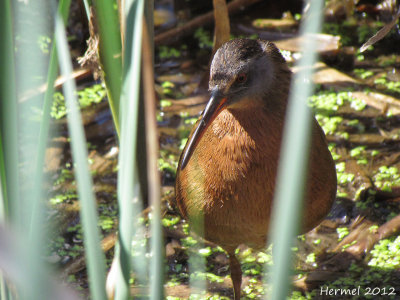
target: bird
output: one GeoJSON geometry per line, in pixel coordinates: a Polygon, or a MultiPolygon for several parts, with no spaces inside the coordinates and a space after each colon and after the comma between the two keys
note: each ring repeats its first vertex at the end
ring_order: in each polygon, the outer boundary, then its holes
{"type": "MultiPolygon", "coordinates": [[[[183,217],[188,221],[191,229],[205,239],[222,247],[228,255],[235,300],[240,300],[242,277],[241,265],[234,253],[239,245],[244,244],[256,250],[261,250],[266,247],[283,132],[292,74],[285,60],[276,46],[269,41],[241,38],[231,40],[223,44],[214,55],[210,68],[209,87],[210,99],[190,134],[179,160],[175,188],[177,205],[183,217]]],[[[336,197],[337,183],[335,166],[323,131],[313,116],[307,179],[305,190],[303,220],[300,232],[306,232],[314,228],[327,216],[336,197]]]]}

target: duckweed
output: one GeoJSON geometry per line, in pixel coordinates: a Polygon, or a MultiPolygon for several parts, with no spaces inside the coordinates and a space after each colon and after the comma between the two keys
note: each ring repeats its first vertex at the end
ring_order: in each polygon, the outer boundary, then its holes
{"type": "Polygon", "coordinates": [[[354,148],[350,151],[350,153],[351,157],[355,157],[356,158],[360,156],[360,155],[364,153],[366,147],[364,146],[359,146],[354,148]]]}
{"type": "Polygon", "coordinates": [[[336,145],[331,143],[331,144],[328,145],[328,148],[331,153],[333,160],[336,161],[340,159],[341,157],[340,155],[336,153],[334,149],[335,149],[336,145]]]}
{"type": "MultiPolygon", "coordinates": [[[[93,104],[100,103],[106,96],[106,90],[104,86],[100,84],[96,84],[86,88],[77,92],[79,103],[81,109],[91,106],[93,104]]],[[[55,92],[53,96],[53,103],[50,114],[52,118],[56,119],[60,119],[66,115],[67,111],[65,104],[65,100],[63,94],[59,92],[55,92]]]]}
{"type": "Polygon", "coordinates": [[[212,252],[211,247],[207,247],[205,248],[199,249],[198,252],[201,256],[206,257],[207,257],[212,254],[212,252]]]}
{"type": "Polygon", "coordinates": [[[340,241],[346,236],[349,234],[349,231],[347,227],[338,227],[336,230],[338,234],[338,241],[340,241]]]}
{"type": "Polygon", "coordinates": [[[199,47],[203,49],[204,48],[212,49],[213,45],[213,41],[210,32],[206,31],[204,28],[200,27],[195,31],[194,36],[198,41],[199,45],[199,47]]]}
{"type": "Polygon", "coordinates": [[[353,97],[351,91],[336,92],[331,90],[329,91],[323,90],[318,92],[314,95],[309,98],[309,105],[318,112],[322,111],[326,113],[331,114],[335,112],[342,106],[346,103],[349,103],[353,108],[357,110],[361,110],[365,108],[365,103],[361,100],[353,97]]]}
{"type": "Polygon", "coordinates": [[[390,192],[394,186],[399,186],[400,184],[400,175],[397,168],[393,167],[381,166],[373,177],[374,182],[375,186],[385,191],[389,191],[390,192]]]}
{"type": "Polygon", "coordinates": [[[175,88],[175,84],[169,81],[165,81],[161,83],[162,91],[163,94],[166,95],[173,95],[173,89],[175,88]]]}
{"type": "Polygon", "coordinates": [[[164,150],[161,150],[160,152],[160,156],[161,156],[158,160],[158,166],[160,171],[167,172],[173,175],[174,176],[176,175],[176,171],[178,166],[178,161],[176,156],[164,150]]]}
{"type": "Polygon", "coordinates": [[[338,131],[337,130],[338,125],[343,121],[343,118],[338,116],[330,117],[325,116],[320,114],[317,114],[316,117],[317,120],[323,129],[326,134],[333,134],[338,131]]]}
{"type": "Polygon", "coordinates": [[[37,43],[39,47],[42,52],[42,53],[47,54],[50,52],[50,47],[52,40],[49,36],[43,35],[39,35],[37,39],[37,43]]]}
{"type": "Polygon", "coordinates": [[[178,49],[171,47],[161,45],[159,46],[158,47],[158,53],[160,58],[163,59],[178,58],[181,56],[181,52],[178,49]]]}
{"type": "Polygon", "coordinates": [[[316,294],[315,292],[306,292],[304,296],[301,291],[293,291],[291,295],[288,299],[293,300],[310,300],[315,298],[316,294]]]}
{"type": "Polygon", "coordinates": [[[77,195],[76,193],[66,193],[64,194],[60,194],[56,195],[49,200],[50,204],[55,205],[62,203],[67,202],[71,200],[76,200],[78,196],[77,195]]]}
{"type": "Polygon", "coordinates": [[[114,228],[115,223],[113,218],[109,216],[104,215],[100,215],[99,218],[99,222],[98,222],[101,229],[105,231],[109,231],[114,228]]]}
{"type": "Polygon", "coordinates": [[[345,172],[345,162],[341,162],[336,164],[337,178],[339,186],[340,185],[345,185],[352,182],[354,180],[355,176],[354,174],[348,173],[345,172]]]}
{"type": "Polygon", "coordinates": [[[386,74],[384,74],[379,78],[374,81],[375,84],[384,86],[389,92],[393,93],[400,94],[400,81],[392,81],[388,80],[386,74]]]}
{"type": "Polygon", "coordinates": [[[206,280],[206,279],[212,282],[216,282],[221,283],[224,281],[223,277],[219,276],[209,272],[202,272],[196,271],[190,274],[190,279],[193,280],[206,280]]]}
{"type": "Polygon", "coordinates": [[[315,253],[311,253],[307,255],[306,259],[306,263],[310,264],[315,267],[317,266],[316,261],[316,257],[315,253]]]}
{"type": "Polygon", "coordinates": [[[368,160],[366,156],[365,148],[367,148],[364,146],[360,146],[353,148],[350,152],[350,156],[354,158],[357,158],[357,163],[360,164],[366,165],[368,164],[368,160]]]}
{"type": "Polygon", "coordinates": [[[160,99],[160,104],[161,108],[163,108],[168,107],[172,105],[172,102],[170,100],[162,99],[161,101],[160,99]]]}
{"type": "Polygon", "coordinates": [[[197,244],[198,243],[195,239],[190,236],[187,237],[183,239],[182,240],[181,238],[182,246],[187,248],[190,247],[191,247],[197,244]]]}
{"type": "Polygon", "coordinates": [[[162,220],[162,225],[165,227],[173,227],[174,225],[178,224],[181,219],[180,216],[166,215],[162,220]]]}
{"type": "Polygon", "coordinates": [[[396,237],[395,239],[386,239],[379,241],[369,253],[373,256],[368,263],[369,267],[370,266],[376,267],[384,269],[398,269],[400,265],[400,237],[396,237]]]}
{"type": "Polygon", "coordinates": [[[362,79],[366,79],[374,75],[374,72],[360,68],[356,69],[353,70],[353,71],[357,77],[361,78],[362,79]]]}

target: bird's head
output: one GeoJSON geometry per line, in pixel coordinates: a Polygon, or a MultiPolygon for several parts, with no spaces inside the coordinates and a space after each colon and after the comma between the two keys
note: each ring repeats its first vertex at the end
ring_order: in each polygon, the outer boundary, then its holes
{"type": "Polygon", "coordinates": [[[197,144],[208,127],[223,109],[227,108],[240,107],[244,102],[244,100],[255,99],[271,99],[272,102],[277,97],[264,97],[272,93],[282,85],[281,80],[285,81],[284,88],[286,89],[288,85],[287,83],[290,79],[290,72],[283,57],[273,43],[266,41],[247,39],[234,39],[223,44],[214,55],[210,70],[209,90],[211,95],[205,109],[202,114],[200,122],[192,135],[182,156],[181,169],[184,169],[192,154],[197,144]]]}
{"type": "Polygon", "coordinates": [[[285,67],[285,61],[279,51],[273,43],[265,41],[248,39],[234,39],[222,45],[215,54],[211,65],[209,87],[212,96],[215,95],[227,99],[227,106],[233,105],[243,99],[252,97],[263,96],[269,92],[276,79],[276,75],[284,64],[285,67]]]}

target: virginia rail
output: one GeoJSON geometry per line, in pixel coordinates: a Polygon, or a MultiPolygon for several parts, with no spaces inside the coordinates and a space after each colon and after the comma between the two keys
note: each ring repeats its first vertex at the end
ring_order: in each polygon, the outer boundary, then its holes
{"type": "MultiPolygon", "coordinates": [[[[291,72],[279,51],[273,43],[266,41],[246,39],[234,39],[222,45],[216,53],[211,64],[209,86],[211,97],[203,113],[191,134],[179,161],[176,182],[176,196],[178,207],[195,232],[203,235],[205,239],[219,245],[228,252],[235,299],[240,299],[240,291],[242,276],[240,264],[235,256],[235,249],[242,243],[256,249],[265,248],[267,238],[282,137],[285,113],[287,105],[291,78],[291,72]]],[[[336,171],[323,131],[314,118],[313,123],[308,178],[302,227],[302,233],[314,228],[328,213],[336,195],[336,171]]]]}

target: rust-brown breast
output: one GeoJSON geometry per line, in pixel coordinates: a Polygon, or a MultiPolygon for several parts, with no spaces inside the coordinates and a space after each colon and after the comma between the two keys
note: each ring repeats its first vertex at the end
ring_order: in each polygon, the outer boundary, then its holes
{"type": "MultiPolygon", "coordinates": [[[[279,156],[284,116],[284,111],[268,111],[264,106],[264,102],[252,99],[237,109],[225,109],[213,122],[199,142],[186,168],[177,172],[176,193],[177,203],[184,217],[188,219],[193,229],[208,240],[220,245],[228,251],[234,250],[239,244],[244,243],[256,248],[265,247],[279,156]]],[[[315,121],[312,141],[310,178],[306,200],[304,229],[308,230],[317,225],[330,209],[336,190],[336,177],[335,168],[322,131],[315,121]]]]}

